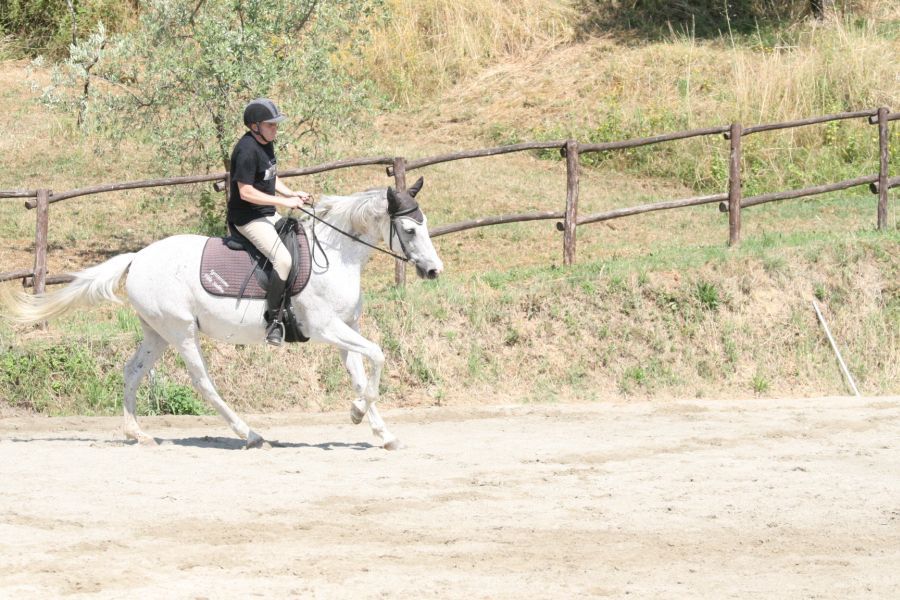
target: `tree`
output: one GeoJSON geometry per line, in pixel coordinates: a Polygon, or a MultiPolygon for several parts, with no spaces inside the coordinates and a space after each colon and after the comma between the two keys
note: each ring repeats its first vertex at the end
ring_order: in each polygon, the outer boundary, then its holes
{"type": "MultiPolygon", "coordinates": [[[[150,0],[141,4],[139,24],[124,34],[108,37],[101,21],[96,30],[70,46],[70,57],[55,67],[52,83],[43,93],[45,103],[77,114],[80,128],[116,139],[136,138],[156,148],[159,158],[158,173],[228,169],[231,148],[243,130],[242,109],[253,98],[265,96],[273,98],[290,118],[279,132],[279,152],[282,157],[309,155],[328,141],[329,136],[347,129],[368,105],[365,83],[351,80],[336,57],[357,54],[366,38],[365,26],[380,0],[150,0]]],[[[201,199],[203,229],[210,234],[224,230],[224,204],[207,190],[201,199]]]]}
{"type": "Polygon", "coordinates": [[[380,0],[347,0],[327,2],[316,0],[149,0],[142,4],[139,23],[132,31],[107,39],[102,27],[72,46],[69,59],[58,65],[52,85],[44,91],[45,101],[71,111],[77,105],[84,114],[84,127],[116,138],[140,136],[159,150],[161,172],[227,167],[231,148],[242,127],[242,108],[254,97],[269,96],[276,100],[283,112],[291,116],[279,136],[279,149],[300,154],[310,152],[315,146],[353,122],[354,115],[367,104],[364,84],[350,79],[335,59],[338,53],[356,52],[365,40],[365,31],[356,23],[365,23],[380,0]]]}

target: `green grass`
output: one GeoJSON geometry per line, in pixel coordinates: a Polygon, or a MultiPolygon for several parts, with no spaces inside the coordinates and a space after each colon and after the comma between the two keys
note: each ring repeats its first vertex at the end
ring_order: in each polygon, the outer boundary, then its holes
{"type": "MultiPolygon", "coordinates": [[[[88,330],[81,340],[70,338],[52,343],[37,343],[4,348],[0,356],[0,397],[11,406],[54,416],[69,415],[109,415],[122,413],[123,374],[124,362],[130,352],[114,339],[95,336],[95,331],[88,330]]],[[[149,378],[138,395],[138,415],[183,414],[200,415],[214,413],[190,386],[169,380],[165,374],[158,372],[149,378]]]]}
{"type": "Polygon", "coordinates": [[[77,411],[81,414],[106,414],[116,408],[118,399],[117,389],[121,389],[122,377],[120,372],[112,371],[108,362],[109,356],[101,344],[92,349],[85,346],[60,344],[22,349],[9,348],[0,355],[0,387],[3,391],[2,396],[13,406],[50,414],[65,414],[66,410],[61,405],[63,399],[75,397],[79,398],[77,411]]]}
{"type": "Polygon", "coordinates": [[[145,384],[138,396],[137,411],[139,415],[209,415],[216,414],[214,410],[200,398],[192,387],[171,381],[164,376],[154,374],[149,378],[149,383],[145,384]]]}
{"type": "Polygon", "coordinates": [[[754,393],[758,396],[765,394],[770,388],[770,383],[763,373],[757,372],[753,377],[751,381],[751,386],[754,393]]]}
{"type": "Polygon", "coordinates": [[[704,309],[711,310],[715,310],[719,308],[720,301],[719,292],[715,284],[704,281],[699,281],[696,285],[695,292],[695,296],[697,300],[704,309]]]}

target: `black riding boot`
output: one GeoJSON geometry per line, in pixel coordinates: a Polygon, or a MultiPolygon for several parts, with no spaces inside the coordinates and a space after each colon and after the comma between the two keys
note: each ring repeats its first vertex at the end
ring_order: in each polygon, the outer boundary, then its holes
{"type": "Polygon", "coordinates": [[[273,273],[267,294],[267,309],[265,316],[267,322],[266,337],[266,342],[271,345],[278,346],[282,345],[284,334],[284,326],[282,320],[282,313],[283,299],[286,282],[279,277],[277,273],[273,273]]]}

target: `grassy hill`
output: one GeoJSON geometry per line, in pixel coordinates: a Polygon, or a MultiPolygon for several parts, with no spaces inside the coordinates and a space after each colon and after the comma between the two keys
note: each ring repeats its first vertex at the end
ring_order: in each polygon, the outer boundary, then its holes
{"type": "MultiPolygon", "coordinates": [[[[561,268],[561,237],[550,222],[497,226],[436,239],[448,272],[438,283],[412,282],[403,292],[390,285],[393,264],[383,257],[374,257],[366,279],[367,309],[362,331],[385,347],[388,357],[384,387],[386,405],[690,396],[703,397],[840,393],[846,390],[810,304],[820,300],[861,389],[868,395],[900,392],[900,238],[894,201],[888,232],[875,232],[875,197],[863,189],[759,207],[744,212],[744,244],[727,249],[727,217],[711,206],[663,212],[578,228],[578,266],[561,268]]],[[[892,3],[873,2],[851,16],[704,39],[682,32],[651,39],[620,31],[585,31],[572,4],[550,0],[508,3],[393,2],[391,16],[374,32],[369,56],[356,69],[376,82],[385,103],[367,130],[322,150],[322,159],[386,153],[414,158],[449,150],[544,138],[602,141],[737,121],[749,124],[885,105],[900,109],[898,12],[892,3]]],[[[121,402],[121,369],[138,336],[137,320],[127,308],[105,307],[62,319],[47,332],[15,329],[0,321],[0,404],[51,413],[116,413],[121,402]]],[[[48,187],[59,190],[96,183],[158,176],[152,151],[136,140],[123,147],[80,137],[70,116],[50,113],[33,101],[48,74],[21,61],[0,62],[0,101],[11,109],[0,116],[6,135],[0,141],[0,189],[48,187]]],[[[54,273],[77,269],[173,233],[198,230],[197,187],[121,193],[75,199],[52,206],[50,266],[54,273]]],[[[491,214],[562,209],[565,197],[565,165],[550,156],[520,154],[439,165],[425,170],[424,204],[433,226],[491,214]]],[[[211,370],[225,397],[239,410],[343,408],[350,394],[347,380],[332,348],[236,348],[208,343],[211,370]],[[279,383],[292,385],[262,399],[258,391],[279,383]],[[262,373],[258,380],[238,375],[249,370],[262,373]]],[[[711,138],[607,156],[584,166],[581,213],[724,190],[727,141],[711,138]]],[[[877,172],[875,129],[859,121],[754,136],[746,140],[747,194],[877,172]]],[[[0,271],[30,266],[34,216],[17,201],[0,200],[0,271]]],[[[197,410],[186,374],[170,354],[141,398],[144,412],[197,410]]],[[[295,183],[315,193],[346,192],[391,183],[379,168],[323,174],[295,183]]],[[[891,169],[897,174],[900,139],[895,125],[891,169]]],[[[299,156],[281,160],[298,166],[299,156]]]]}

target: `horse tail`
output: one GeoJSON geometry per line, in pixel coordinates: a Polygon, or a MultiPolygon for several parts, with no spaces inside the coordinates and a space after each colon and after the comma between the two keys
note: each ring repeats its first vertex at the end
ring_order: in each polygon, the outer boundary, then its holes
{"type": "Polygon", "coordinates": [[[121,303],[115,291],[134,258],[135,253],[126,253],[114,257],[101,264],[86,269],[74,274],[74,281],[65,287],[52,292],[33,295],[7,288],[0,288],[0,304],[3,308],[3,318],[22,324],[31,324],[55,318],[79,306],[89,306],[105,301],[121,303]]]}

